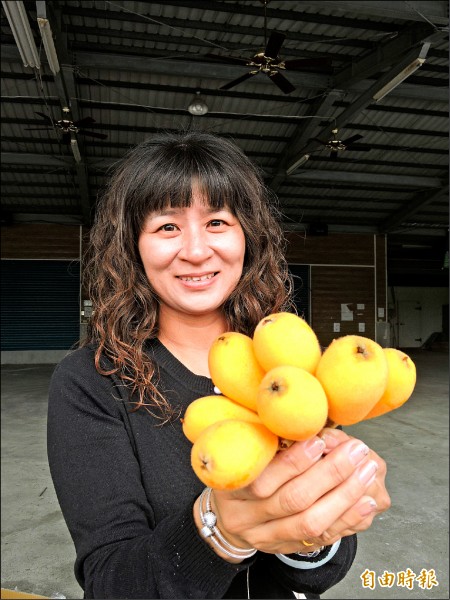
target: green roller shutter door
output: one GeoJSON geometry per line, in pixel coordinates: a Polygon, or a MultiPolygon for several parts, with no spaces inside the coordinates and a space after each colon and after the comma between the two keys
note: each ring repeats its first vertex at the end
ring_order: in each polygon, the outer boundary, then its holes
{"type": "Polygon", "coordinates": [[[79,293],[80,265],[78,261],[26,260],[1,260],[1,350],[62,350],[71,348],[79,339],[79,293]]]}

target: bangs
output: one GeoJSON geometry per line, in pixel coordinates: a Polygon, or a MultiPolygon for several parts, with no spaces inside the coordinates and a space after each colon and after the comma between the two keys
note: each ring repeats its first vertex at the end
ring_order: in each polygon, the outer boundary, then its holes
{"type": "Polygon", "coordinates": [[[169,208],[186,208],[192,206],[194,190],[200,193],[202,202],[207,206],[215,210],[220,210],[227,206],[234,213],[233,207],[236,203],[237,194],[230,181],[223,180],[219,184],[217,175],[213,177],[200,178],[199,174],[195,172],[177,172],[175,177],[171,174],[167,174],[164,178],[160,179],[157,186],[153,186],[143,198],[143,207],[144,215],[154,211],[159,212],[169,208]]]}
{"type": "Polygon", "coordinates": [[[193,187],[198,186],[206,204],[216,211],[226,208],[238,217],[241,214],[251,215],[262,194],[262,181],[254,166],[242,151],[226,139],[218,139],[199,133],[193,133],[180,136],[165,136],[163,141],[157,136],[149,140],[130,152],[122,165],[119,176],[122,182],[126,205],[125,212],[131,215],[137,230],[151,212],[160,211],[168,207],[183,208],[191,206],[193,199],[193,187]]]}
{"type": "Polygon", "coordinates": [[[152,177],[147,179],[140,195],[143,203],[142,209],[145,214],[169,207],[174,208],[185,208],[191,206],[193,199],[193,189],[195,185],[201,193],[205,203],[215,210],[220,210],[226,206],[233,212],[239,209],[238,205],[242,192],[239,180],[233,170],[227,171],[222,165],[218,165],[209,157],[205,158],[200,162],[195,161],[195,156],[177,155],[171,157],[170,161],[161,160],[152,171],[152,177]]]}

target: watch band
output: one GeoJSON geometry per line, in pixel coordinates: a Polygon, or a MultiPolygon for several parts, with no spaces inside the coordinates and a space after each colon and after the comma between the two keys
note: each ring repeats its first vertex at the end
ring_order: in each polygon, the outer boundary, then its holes
{"type": "Polygon", "coordinates": [[[307,557],[303,556],[303,557],[297,553],[289,555],[280,554],[276,554],[277,558],[286,564],[294,568],[303,570],[314,569],[319,567],[327,563],[336,553],[340,545],[341,540],[339,540],[329,547],[329,550],[323,558],[318,560],[310,561],[312,560],[303,560],[307,557]]]}

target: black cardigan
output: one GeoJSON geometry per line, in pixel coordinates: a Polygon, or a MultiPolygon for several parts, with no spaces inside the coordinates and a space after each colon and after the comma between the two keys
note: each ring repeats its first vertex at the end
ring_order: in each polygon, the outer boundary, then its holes
{"type": "MultiPolygon", "coordinates": [[[[85,347],[68,354],[55,369],[50,385],[48,415],[48,456],[51,473],[61,509],[76,548],[75,575],[87,598],[247,598],[247,567],[251,598],[293,598],[292,590],[315,597],[342,579],[352,564],[356,549],[356,536],[344,538],[336,555],[326,565],[310,570],[298,570],[288,566],[272,555],[259,552],[252,558],[236,566],[217,556],[199,535],[192,516],[192,505],[204,487],[194,474],[190,465],[191,444],[183,435],[180,418],[163,426],[143,408],[132,413],[127,388],[115,376],[101,376],[95,369],[93,348],[85,347]]],[[[159,368],[159,388],[182,415],[190,402],[201,396],[213,394],[214,388],[211,379],[193,374],[158,341],[154,340],[148,346],[159,368]]]]}

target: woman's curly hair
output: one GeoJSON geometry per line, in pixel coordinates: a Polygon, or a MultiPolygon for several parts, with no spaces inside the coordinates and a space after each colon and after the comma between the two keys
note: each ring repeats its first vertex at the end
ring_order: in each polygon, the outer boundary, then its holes
{"type": "Polygon", "coordinates": [[[114,373],[139,396],[135,407],[145,406],[152,414],[167,420],[172,409],[156,388],[154,364],[145,348],[147,342],[158,335],[158,298],[146,276],[138,250],[138,239],[147,216],[166,207],[188,207],[192,201],[192,186],[195,181],[213,209],[228,208],[239,220],[245,235],[246,248],[241,279],[223,307],[229,330],[237,331],[251,336],[256,325],[265,315],[282,310],[292,310],[291,282],[284,254],[285,242],[275,198],[270,196],[257,169],[241,150],[229,140],[208,133],[189,132],[161,134],[153,137],[128,152],[113,174],[99,202],[90,236],[89,248],[83,269],[84,288],[93,304],[93,314],[89,323],[85,342],[96,346],[95,362],[97,370],[105,375],[114,373]],[[113,366],[109,369],[102,367],[101,356],[106,357],[113,366]]]}

